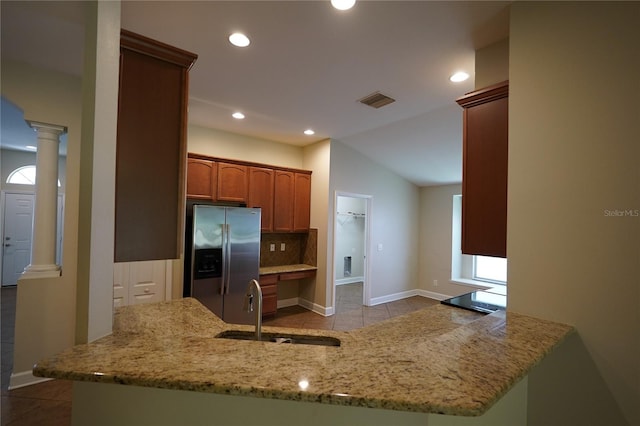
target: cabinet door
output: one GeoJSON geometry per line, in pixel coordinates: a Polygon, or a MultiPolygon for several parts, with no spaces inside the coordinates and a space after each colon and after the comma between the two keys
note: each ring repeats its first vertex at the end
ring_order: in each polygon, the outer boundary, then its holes
{"type": "Polygon", "coordinates": [[[299,232],[305,232],[309,230],[310,222],[310,217],[311,175],[303,173],[295,173],[295,185],[294,208],[294,223],[293,230],[299,232]]]}
{"type": "Polygon", "coordinates": [[[215,201],[217,189],[217,163],[210,160],[197,159],[193,158],[189,158],[187,164],[187,198],[215,201]]]}
{"type": "Polygon", "coordinates": [[[506,257],[507,189],[508,145],[508,82],[470,93],[457,101],[464,108],[463,123],[463,186],[462,209],[462,252],[466,254],[502,257],[506,257]]]}
{"type": "Polygon", "coordinates": [[[166,261],[162,260],[157,261],[135,262],[130,264],[129,298],[130,304],[138,304],[159,302],[164,300],[166,281],[166,261]]]}
{"type": "Polygon", "coordinates": [[[188,70],[197,56],[122,29],[121,43],[116,162],[115,197],[115,226],[114,257],[116,262],[180,258],[182,246],[186,153],[186,129],[188,70]]]}
{"type": "Polygon", "coordinates": [[[238,164],[219,162],[218,165],[218,178],[217,199],[221,201],[246,202],[247,200],[248,184],[248,170],[247,166],[238,164]]]}
{"type": "Polygon", "coordinates": [[[274,185],[274,176],[275,174],[273,169],[257,167],[249,167],[249,186],[247,207],[261,207],[261,231],[268,232],[273,230],[273,207],[274,185]]]}
{"type": "Polygon", "coordinates": [[[292,231],[293,227],[293,221],[294,211],[293,207],[295,194],[295,186],[294,173],[289,171],[275,170],[275,177],[274,200],[274,231],[292,231]]]}

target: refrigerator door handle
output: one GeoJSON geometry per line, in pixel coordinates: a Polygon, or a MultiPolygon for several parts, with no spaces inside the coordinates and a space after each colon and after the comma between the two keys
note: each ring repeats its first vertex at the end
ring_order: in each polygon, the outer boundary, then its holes
{"type": "Polygon", "coordinates": [[[225,277],[224,288],[225,286],[224,294],[229,294],[230,289],[231,273],[230,268],[231,270],[231,228],[230,224],[226,224],[226,254],[225,277]]]}
{"type": "Polygon", "coordinates": [[[226,266],[227,260],[229,257],[229,253],[227,252],[228,244],[226,243],[227,239],[227,225],[223,223],[221,227],[222,233],[222,266],[222,280],[220,290],[220,295],[224,295],[225,293],[226,284],[228,279],[228,270],[226,266]]]}

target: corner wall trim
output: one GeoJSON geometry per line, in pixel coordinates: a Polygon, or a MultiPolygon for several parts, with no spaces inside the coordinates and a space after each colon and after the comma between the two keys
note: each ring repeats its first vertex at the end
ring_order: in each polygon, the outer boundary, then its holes
{"type": "Polygon", "coordinates": [[[299,305],[314,312],[324,316],[328,316],[333,315],[334,311],[334,307],[325,307],[321,305],[312,302],[305,299],[299,298],[298,301],[298,305],[299,305]]]}
{"type": "Polygon", "coordinates": [[[354,277],[347,277],[335,280],[335,284],[336,286],[341,285],[354,283],[363,282],[364,280],[364,276],[358,276],[354,277]]]}
{"type": "Polygon", "coordinates": [[[32,370],[16,373],[12,373],[10,379],[10,383],[8,387],[8,390],[18,389],[19,388],[36,384],[51,380],[53,379],[47,378],[37,377],[32,374],[32,370]]]}
{"type": "Polygon", "coordinates": [[[418,290],[417,289],[391,294],[383,296],[377,297],[371,299],[371,306],[373,306],[381,304],[395,301],[407,298],[414,296],[419,295],[418,290]]]}
{"type": "Polygon", "coordinates": [[[448,295],[430,291],[426,290],[419,289],[418,291],[417,289],[417,294],[423,297],[425,297],[433,299],[440,301],[453,297],[453,296],[448,295]]]}

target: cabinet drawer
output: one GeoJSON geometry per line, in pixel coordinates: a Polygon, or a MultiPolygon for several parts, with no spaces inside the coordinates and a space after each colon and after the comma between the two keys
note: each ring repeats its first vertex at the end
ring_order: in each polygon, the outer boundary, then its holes
{"type": "Polygon", "coordinates": [[[276,284],[278,280],[278,274],[271,274],[267,275],[261,275],[259,281],[260,286],[265,286],[271,284],[276,284]]]}
{"type": "Polygon", "coordinates": [[[276,314],[277,310],[277,294],[273,293],[275,294],[263,295],[263,312],[262,310],[263,317],[265,316],[272,315],[276,314]]]}
{"type": "Polygon", "coordinates": [[[263,295],[264,296],[272,294],[277,294],[277,285],[275,284],[264,284],[266,285],[261,285],[261,288],[263,295]]]}
{"type": "Polygon", "coordinates": [[[312,277],[316,275],[316,271],[314,270],[310,270],[308,271],[300,271],[283,273],[279,275],[279,279],[282,281],[289,280],[295,280],[305,278],[312,277]]]}

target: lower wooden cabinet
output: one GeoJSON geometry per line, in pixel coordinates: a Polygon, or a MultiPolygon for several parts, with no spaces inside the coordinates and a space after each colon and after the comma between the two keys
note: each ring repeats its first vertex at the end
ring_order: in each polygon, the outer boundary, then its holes
{"type": "Polygon", "coordinates": [[[170,292],[171,282],[172,265],[170,260],[158,260],[156,261],[128,262],[114,263],[114,276],[113,281],[114,289],[113,293],[114,299],[114,307],[147,303],[154,303],[167,300],[167,293],[170,292]]]}
{"type": "Polygon", "coordinates": [[[277,290],[278,274],[271,274],[269,275],[261,275],[259,281],[262,291],[263,296],[262,317],[275,315],[277,311],[277,290]]]}

